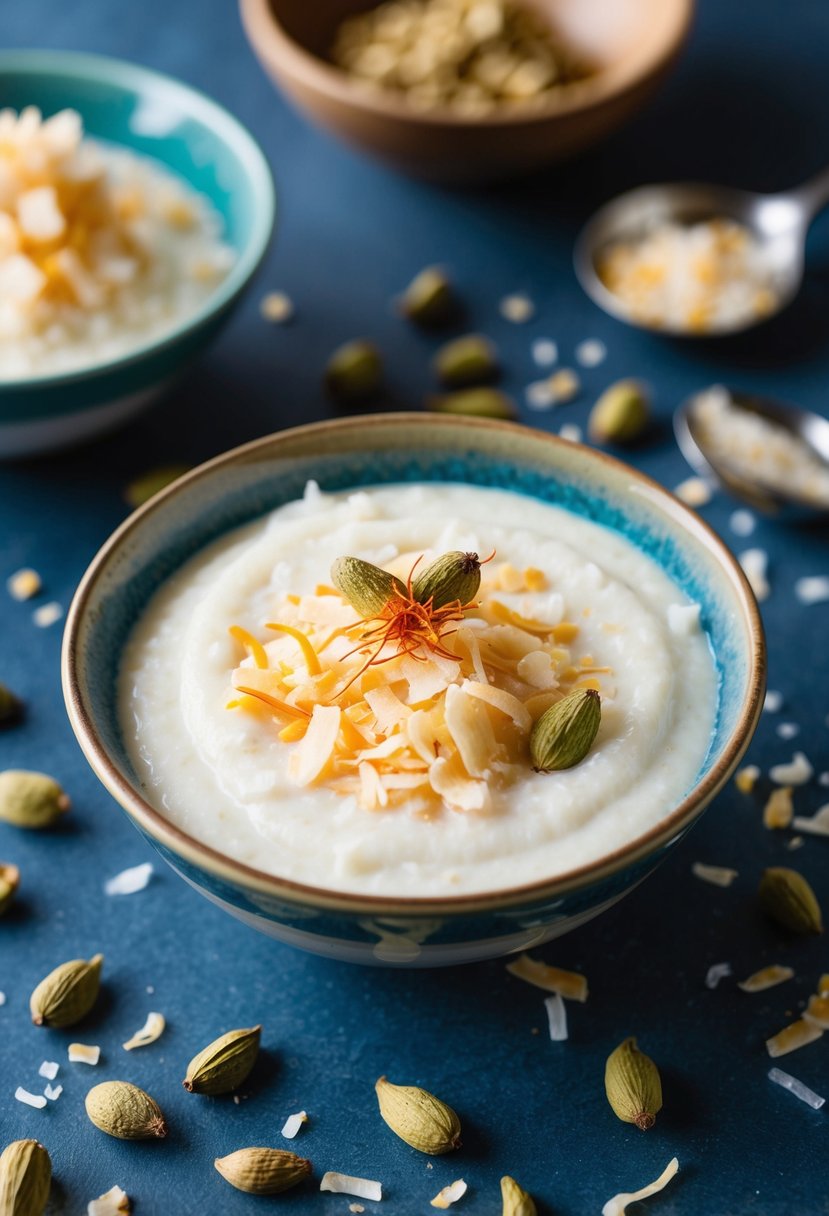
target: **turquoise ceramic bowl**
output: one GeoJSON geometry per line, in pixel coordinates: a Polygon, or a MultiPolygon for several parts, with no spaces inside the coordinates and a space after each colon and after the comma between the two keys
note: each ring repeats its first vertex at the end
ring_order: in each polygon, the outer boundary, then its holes
{"type": "Polygon", "coordinates": [[[284,942],[343,960],[426,966],[480,959],[538,945],[589,920],[633,889],[677,843],[728,779],[748,745],[761,709],[765,683],[764,641],[757,605],[736,560],[703,521],[666,491],[636,471],[596,451],[508,423],[402,414],[315,424],[267,437],[213,460],[183,477],[130,517],[102,548],[81,582],[69,614],[64,641],[63,678],[68,712],[82,749],[105,786],[172,867],[212,901],[250,925],[284,942]],[[479,896],[395,899],[342,894],[276,878],[221,855],[176,828],[146,801],[122,740],[116,705],[116,678],[126,637],[154,590],[192,554],[230,530],[300,495],[309,477],[329,491],[369,484],[430,480],[500,487],[560,505],[621,532],[653,557],[702,607],[702,621],[720,672],[719,704],[710,750],[692,788],[654,829],[598,862],[549,881],[479,896]]]}
{"type": "Polygon", "coordinates": [[[159,160],[209,199],[224,223],[223,238],[237,253],[235,266],[201,308],[165,334],[112,361],[71,372],[0,383],[0,457],[29,455],[69,445],[121,424],[144,407],[205,347],[232,311],[267,250],[273,228],[275,209],[273,182],[263,154],[249,133],[226,111],[195,89],[138,65],[92,55],[55,51],[0,51],[0,98],[4,107],[37,106],[46,116],[68,107],[80,112],[87,134],[159,160]]]}

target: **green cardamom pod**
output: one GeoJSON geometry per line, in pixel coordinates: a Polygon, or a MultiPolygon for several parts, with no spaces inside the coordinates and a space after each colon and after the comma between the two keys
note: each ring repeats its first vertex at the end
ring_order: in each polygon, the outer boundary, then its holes
{"type": "Polygon", "coordinates": [[[417,274],[401,297],[399,303],[401,313],[415,324],[425,328],[433,328],[441,326],[452,320],[457,311],[457,301],[450,281],[440,267],[428,267],[417,274]]]}
{"type": "Polygon", "coordinates": [[[38,984],[30,997],[30,1009],[34,1025],[60,1028],[72,1026],[79,1021],[91,1010],[98,996],[103,955],[97,954],[88,961],[80,959],[72,960],[57,967],[38,984]]]}
{"type": "Polygon", "coordinates": [[[0,863],[0,917],[6,911],[14,898],[19,885],[19,868],[11,864],[0,863]]]}
{"type": "Polygon", "coordinates": [[[648,399],[642,385],[632,380],[622,380],[612,385],[599,397],[590,414],[588,422],[588,432],[593,442],[619,444],[631,442],[640,436],[648,424],[650,411],[648,399]]]}
{"type": "Polygon", "coordinates": [[[537,1216],[536,1206],[531,1196],[519,1186],[517,1182],[508,1175],[501,1178],[502,1210],[502,1216],[537,1216]]]}
{"type": "Polygon", "coordinates": [[[355,340],[340,346],[329,358],[325,371],[325,386],[332,397],[345,403],[362,401],[372,396],[379,390],[382,380],[383,370],[381,357],[376,347],[367,341],[355,340]]]}
{"type": "Polygon", "coordinates": [[[23,712],[23,705],[19,698],[5,685],[0,682],[0,728],[13,725],[21,719],[23,712]]]}
{"type": "Polygon", "coordinates": [[[455,1111],[429,1092],[419,1087],[394,1085],[384,1076],[377,1081],[375,1088],[382,1118],[395,1134],[412,1147],[428,1155],[441,1155],[460,1147],[460,1121],[455,1111]]]}
{"type": "Polygon", "coordinates": [[[434,368],[440,382],[450,387],[461,387],[485,384],[497,377],[499,369],[497,352],[492,342],[484,336],[472,334],[457,338],[441,347],[434,359],[434,368]]]}
{"type": "Polygon", "coordinates": [[[759,886],[759,895],[761,904],[766,913],[781,926],[795,933],[802,934],[821,933],[823,929],[821,910],[813,890],[807,880],[797,871],[783,867],[773,867],[765,870],[759,886]]]}
{"type": "Polygon", "coordinates": [[[656,1116],[662,1106],[662,1091],[660,1074],[654,1062],[637,1048],[636,1039],[631,1036],[612,1052],[607,1061],[605,1073],[605,1087],[608,1100],[616,1116],[624,1122],[633,1123],[641,1130],[648,1130],[654,1125],[656,1116]]]}
{"type": "Polygon", "coordinates": [[[269,1195],[278,1193],[293,1187],[311,1174],[311,1162],[291,1152],[265,1147],[243,1148],[223,1158],[215,1158],[214,1167],[230,1185],[243,1192],[259,1195],[269,1195]]]}
{"type": "Polygon", "coordinates": [[[133,1140],[166,1137],[167,1127],[162,1111],[152,1097],[137,1086],[121,1081],[108,1081],[95,1086],[86,1094],[85,1105],[87,1114],[92,1123],[105,1133],[118,1139],[133,1140]]]}
{"type": "Polygon", "coordinates": [[[191,1060],[183,1084],[185,1089],[191,1092],[213,1096],[228,1093],[242,1084],[251,1071],[258,1055],[261,1033],[261,1025],[250,1028],[233,1030],[223,1035],[211,1043],[191,1060]]]}
{"type": "Polygon", "coordinates": [[[42,1216],[48,1201],[51,1183],[51,1163],[48,1151],[36,1140],[26,1139],[11,1142],[0,1155],[0,1216],[42,1216]]]}
{"type": "Polygon", "coordinates": [[[465,606],[473,600],[479,589],[481,580],[479,555],[472,552],[453,551],[444,554],[436,559],[423,571],[414,578],[412,585],[413,598],[424,605],[431,600],[433,608],[437,609],[456,601],[465,606]]]}
{"type": "Polygon", "coordinates": [[[601,704],[598,692],[590,688],[574,690],[546,710],[534,725],[530,737],[530,752],[534,768],[540,772],[564,770],[579,764],[587,755],[594,741],[601,722],[601,704]]]}
{"type": "Polygon", "coordinates": [[[69,809],[70,799],[54,779],[43,773],[23,770],[6,770],[0,773],[0,819],[19,827],[31,829],[45,828],[53,824],[69,809]]]}
{"type": "Polygon", "coordinates": [[[363,618],[372,618],[380,614],[385,606],[394,598],[408,598],[407,589],[400,579],[372,564],[356,557],[347,556],[337,558],[332,565],[331,576],[334,585],[363,618]]]}
{"type": "Polygon", "coordinates": [[[519,416],[514,400],[502,391],[489,387],[479,387],[460,390],[442,395],[433,395],[427,398],[427,407],[430,411],[460,416],[484,417],[505,420],[514,420],[519,416]]]}

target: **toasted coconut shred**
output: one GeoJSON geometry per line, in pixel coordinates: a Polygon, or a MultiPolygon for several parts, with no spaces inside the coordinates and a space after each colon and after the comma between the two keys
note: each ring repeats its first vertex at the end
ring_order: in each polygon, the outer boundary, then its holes
{"type": "Polygon", "coordinates": [[[725,888],[729,887],[738,876],[738,871],[730,868],[705,864],[706,863],[697,862],[692,865],[692,874],[699,879],[710,884],[725,888]]]}
{"type": "Polygon", "coordinates": [[[602,1209],[602,1216],[626,1216],[626,1210],[628,1205],[651,1196],[664,1189],[673,1178],[679,1169],[678,1160],[675,1156],[669,1163],[661,1175],[653,1182],[633,1193],[620,1193],[605,1203],[602,1209]]]}
{"type": "Polygon", "coordinates": [[[382,1200],[382,1187],[380,1182],[347,1175],[332,1171],[327,1171],[320,1182],[320,1191],[326,1191],[350,1195],[369,1200],[378,1201],[382,1200]]]}
{"type": "Polygon", "coordinates": [[[820,1038],[824,1033],[823,1029],[802,1017],[788,1026],[766,1041],[767,1054],[773,1058],[778,1058],[806,1046],[820,1038]]]}
{"type": "Polygon", "coordinates": [[[157,1012],[150,1012],[143,1027],[138,1031],[127,1041],[123,1043],[124,1050],[128,1051],[151,1044],[157,1040],[165,1030],[166,1024],[164,1016],[157,1012]]]}
{"type": "Polygon", "coordinates": [[[431,1206],[441,1209],[447,1209],[464,1195],[468,1188],[466,1183],[463,1179],[459,1179],[444,1187],[431,1201],[431,1206]]]}
{"type": "Polygon", "coordinates": [[[763,814],[763,822],[765,827],[770,830],[787,828],[792,822],[794,809],[793,802],[793,786],[783,786],[773,791],[764,807],[763,814]]]}
{"type": "Polygon", "coordinates": [[[790,967],[776,964],[772,964],[752,974],[745,980],[738,983],[738,988],[747,993],[754,993],[761,992],[785,982],[794,977],[794,970],[790,967]]]}
{"type": "Polygon", "coordinates": [[[586,977],[578,973],[560,969],[537,960],[523,953],[520,957],[506,966],[507,971],[514,976],[540,989],[555,993],[566,999],[586,1002],[588,995],[588,985],[586,977]]]}
{"type": "Polygon", "coordinates": [[[121,1187],[116,1185],[100,1197],[89,1202],[87,1208],[87,1216],[126,1216],[131,1210],[131,1204],[128,1196],[121,1187]]]}
{"type": "Polygon", "coordinates": [[[740,792],[748,794],[752,792],[761,774],[759,767],[755,765],[748,765],[737,771],[734,778],[734,782],[740,792]]]}
{"type": "Polygon", "coordinates": [[[70,1063],[82,1063],[94,1066],[97,1065],[100,1059],[101,1049],[99,1045],[87,1045],[79,1043],[71,1043],[68,1048],[68,1058],[70,1063]]]}

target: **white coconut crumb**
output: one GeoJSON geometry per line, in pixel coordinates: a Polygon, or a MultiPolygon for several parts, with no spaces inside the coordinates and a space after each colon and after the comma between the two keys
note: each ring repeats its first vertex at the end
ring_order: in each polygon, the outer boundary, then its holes
{"type": "Polygon", "coordinates": [[[309,479],[306,483],[303,492],[303,502],[316,506],[324,496],[317,481],[313,479],[309,479]]]}
{"type": "Polygon", "coordinates": [[[47,1100],[43,1095],[33,1094],[26,1090],[22,1087],[18,1086],[15,1092],[14,1096],[16,1100],[22,1103],[38,1109],[44,1108],[47,1104],[47,1100]]]}
{"type": "Polygon", "coordinates": [[[753,533],[756,526],[756,518],[749,510],[741,509],[733,512],[729,520],[731,531],[736,535],[740,537],[747,537],[753,533]]]}
{"type": "Polygon", "coordinates": [[[7,590],[12,598],[21,602],[32,598],[39,593],[42,587],[42,579],[36,570],[29,568],[22,568],[10,576],[7,580],[7,590]]]}
{"type": "Polygon", "coordinates": [[[59,1063],[52,1061],[48,1061],[44,1060],[41,1064],[38,1071],[38,1075],[50,1081],[55,1079],[59,1071],[59,1063]]]}
{"type": "Polygon", "coordinates": [[[538,411],[545,411],[552,408],[556,403],[556,397],[548,380],[541,380],[530,383],[525,390],[525,398],[528,408],[538,411]]]}
{"type": "Polygon", "coordinates": [[[305,1110],[292,1114],[288,1117],[282,1129],[281,1135],[287,1139],[294,1139],[303,1125],[308,1121],[308,1116],[305,1110]]]}
{"type": "Polygon", "coordinates": [[[729,887],[738,876],[738,871],[730,868],[705,864],[700,862],[695,862],[692,866],[692,872],[695,877],[707,883],[725,888],[729,887]]]}
{"type": "Polygon", "coordinates": [[[796,580],[794,587],[796,597],[802,604],[809,605],[829,601],[829,576],[809,576],[796,580]]]}
{"type": "Polygon", "coordinates": [[[50,1101],[56,1101],[61,1095],[63,1091],[63,1087],[59,1084],[54,1086],[48,1083],[44,1089],[44,1096],[50,1101]]]}
{"type": "Polygon", "coordinates": [[[607,349],[604,343],[598,339],[587,339],[578,344],[575,350],[576,361],[585,368],[593,368],[599,366],[605,359],[607,355],[607,349]]]}
{"type": "Polygon", "coordinates": [[[36,608],[32,616],[33,621],[36,626],[40,628],[47,628],[54,624],[62,618],[63,614],[63,607],[56,601],[50,601],[36,608]]]}
{"type": "Polygon", "coordinates": [[[153,865],[149,863],[142,864],[126,869],[107,881],[104,886],[105,895],[113,896],[134,894],[144,889],[148,884],[153,872],[153,865]]]}
{"type": "Polygon", "coordinates": [[[705,479],[698,477],[690,477],[675,487],[674,494],[687,505],[697,507],[708,504],[711,500],[714,488],[705,479]]]}
{"type": "Polygon", "coordinates": [[[556,1042],[568,1040],[567,1014],[564,1001],[560,994],[556,993],[543,1001],[547,1012],[550,1040],[556,1042]]]}
{"type": "Polygon", "coordinates": [[[515,293],[503,297],[499,304],[499,312],[504,319],[516,324],[523,324],[530,320],[535,314],[535,306],[533,302],[525,293],[515,293]]]}
{"type": "Polygon", "coordinates": [[[152,995],[155,993],[155,989],[153,985],[147,985],[145,990],[148,995],[152,995]]]}
{"type": "Polygon", "coordinates": [[[770,593],[770,585],[767,577],[768,565],[768,556],[764,549],[757,548],[751,548],[738,555],[738,560],[749,583],[758,601],[765,601],[770,593]]]}
{"type": "Polygon", "coordinates": [[[795,972],[791,967],[775,964],[771,964],[749,976],[746,980],[738,982],[738,987],[744,992],[751,994],[762,992],[786,982],[794,977],[795,972]]]}
{"type": "Polygon", "coordinates": [[[0,991],[0,1006],[5,1005],[6,1001],[6,996],[5,992],[0,991]]]}
{"type": "Polygon", "coordinates": [[[818,784],[823,787],[829,787],[829,772],[824,771],[819,774],[818,779],[818,784]]]}
{"type": "Polygon", "coordinates": [[[547,338],[539,338],[533,341],[531,348],[532,357],[537,366],[544,368],[553,366],[558,361],[558,347],[555,341],[547,338]]]}
{"type": "Polygon", "coordinates": [[[797,816],[793,818],[791,825],[796,831],[819,836],[829,836],[829,804],[825,804],[811,817],[805,817],[797,816]]]}
{"type": "Polygon", "coordinates": [[[150,1012],[143,1027],[122,1045],[124,1050],[130,1051],[136,1048],[146,1046],[156,1041],[165,1030],[166,1024],[164,1016],[158,1012],[150,1012]]]}
{"type": "Polygon", "coordinates": [[[116,1185],[98,1198],[89,1202],[87,1208],[87,1216],[126,1216],[131,1210],[130,1199],[123,1189],[116,1185]]]}
{"type": "Polygon", "coordinates": [[[356,1203],[350,1203],[348,1207],[349,1212],[356,1214],[362,1213],[366,1210],[363,1205],[356,1203]]]}
{"type": "Polygon", "coordinates": [[[791,838],[786,842],[787,850],[794,851],[802,847],[805,842],[802,836],[797,835],[791,838]]]}
{"type": "Polygon", "coordinates": [[[551,375],[548,382],[553,392],[555,403],[567,403],[575,399],[581,391],[581,381],[579,377],[572,369],[562,368],[551,375]]]}
{"type": "Polygon", "coordinates": [[[274,291],[266,294],[260,302],[260,314],[264,320],[278,324],[285,324],[293,318],[295,310],[293,303],[289,296],[281,291],[274,291]]]}
{"type": "Polygon", "coordinates": [[[440,1209],[447,1209],[464,1195],[468,1188],[466,1182],[462,1179],[458,1179],[442,1189],[431,1201],[431,1206],[440,1209]]]}
{"type": "Polygon", "coordinates": [[[798,724],[790,722],[784,722],[777,725],[776,730],[777,735],[782,739],[786,740],[790,740],[796,737],[800,732],[800,728],[798,724]]]}
{"type": "Polygon", "coordinates": [[[668,626],[671,632],[678,636],[688,636],[698,633],[700,628],[700,613],[701,609],[699,603],[687,604],[670,604],[667,611],[668,626]]]}
{"type": "Polygon", "coordinates": [[[827,1100],[818,1094],[796,1078],[775,1067],[769,1070],[768,1076],[771,1081],[792,1093],[796,1097],[815,1110],[821,1109],[827,1100]]]}
{"type": "Polygon", "coordinates": [[[757,765],[750,764],[737,771],[734,778],[734,783],[740,791],[745,794],[751,793],[761,775],[761,771],[757,765]]]}
{"type": "Polygon", "coordinates": [[[705,979],[705,987],[711,990],[715,990],[723,979],[728,978],[733,974],[732,968],[729,963],[718,963],[710,966],[707,971],[705,979]]]}
{"type": "Polygon", "coordinates": [[[608,1201],[602,1208],[602,1216],[626,1216],[627,1206],[642,1199],[647,1198],[660,1191],[668,1184],[678,1171],[679,1167],[678,1159],[674,1157],[659,1177],[652,1183],[633,1193],[620,1193],[608,1201]]]}
{"type": "Polygon", "coordinates": [[[765,696],[763,708],[763,712],[776,713],[782,708],[783,702],[783,695],[778,691],[772,690],[768,690],[765,696]]]}
{"type": "Polygon", "coordinates": [[[101,1049],[99,1045],[87,1045],[79,1043],[73,1043],[68,1046],[68,1058],[70,1063],[83,1063],[93,1066],[97,1065],[100,1059],[101,1049]]]}
{"type": "Polygon", "coordinates": [[[240,1105],[241,1100],[238,1094],[233,1096],[233,1101],[236,1106],[240,1105]]]}
{"type": "Polygon", "coordinates": [[[333,1171],[329,1171],[324,1174],[320,1184],[320,1191],[325,1191],[353,1195],[359,1198],[377,1201],[382,1200],[382,1187],[380,1182],[347,1175],[333,1171]]]}
{"type": "Polygon", "coordinates": [[[772,1058],[777,1058],[797,1050],[818,1040],[824,1033],[822,1028],[802,1018],[789,1025],[766,1041],[767,1054],[772,1058]]]}
{"type": "Polygon", "coordinates": [[[804,785],[812,778],[814,770],[810,762],[803,752],[796,752],[790,763],[772,766],[769,772],[770,779],[777,784],[784,785],[804,785]]]}
{"type": "Polygon", "coordinates": [[[582,428],[574,424],[564,424],[559,431],[559,437],[573,443],[581,443],[583,436],[582,428]]]}

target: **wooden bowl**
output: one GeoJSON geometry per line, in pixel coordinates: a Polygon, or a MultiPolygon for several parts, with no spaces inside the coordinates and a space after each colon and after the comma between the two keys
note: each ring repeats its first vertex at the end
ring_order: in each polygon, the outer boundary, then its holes
{"type": "Polygon", "coordinates": [[[605,137],[636,112],[669,70],[688,32],[694,0],[523,0],[546,14],[560,38],[596,69],[591,76],[558,89],[541,108],[515,109],[480,118],[461,116],[445,108],[422,112],[410,106],[398,93],[368,89],[325,59],[337,26],[345,16],[374,7],[365,0],[240,0],[243,24],[255,52],[275,84],[309,118],[347,141],[414,175],[442,182],[470,182],[500,179],[564,159],[605,137]]]}

